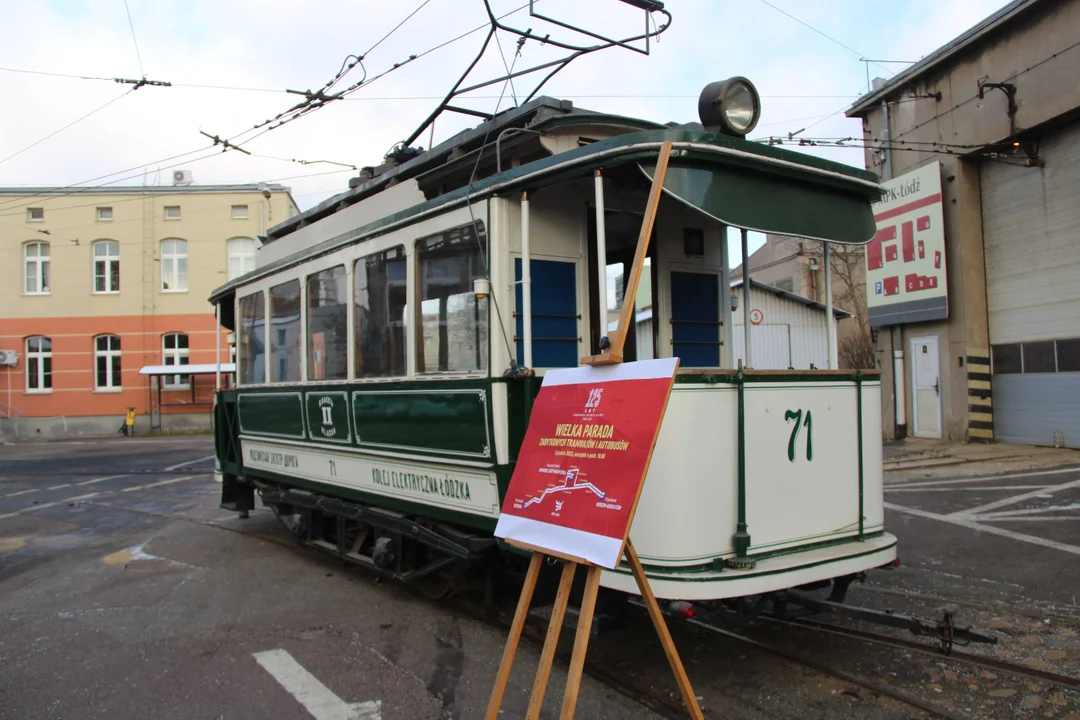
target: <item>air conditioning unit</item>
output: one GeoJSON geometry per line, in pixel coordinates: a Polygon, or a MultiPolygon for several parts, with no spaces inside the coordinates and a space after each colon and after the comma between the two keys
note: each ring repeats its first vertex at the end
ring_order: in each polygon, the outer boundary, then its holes
{"type": "Polygon", "coordinates": [[[173,172],[173,181],[174,185],[189,185],[193,183],[193,177],[190,170],[177,170],[173,172]]]}
{"type": "Polygon", "coordinates": [[[15,350],[0,350],[0,366],[13,366],[17,364],[18,354],[15,350]]]}

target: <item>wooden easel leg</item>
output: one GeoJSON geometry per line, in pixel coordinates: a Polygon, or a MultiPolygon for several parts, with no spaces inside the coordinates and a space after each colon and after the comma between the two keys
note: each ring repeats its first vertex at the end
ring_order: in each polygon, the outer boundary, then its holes
{"type": "Polygon", "coordinates": [[[486,720],[496,720],[508,680],[509,675],[520,637],[528,612],[544,556],[540,553],[534,552],[527,572],[500,666],[485,717],[486,720]]]}
{"type": "Polygon", "coordinates": [[[526,720],[538,720],[540,713],[563,621],[569,598],[573,578],[577,568],[578,564],[574,562],[566,562],[564,566],[537,672],[527,713],[526,720]]]}
{"type": "Polygon", "coordinates": [[[675,647],[656,599],[652,592],[639,559],[631,542],[627,539],[625,549],[625,553],[630,564],[642,598],[646,606],[674,674],[683,699],[692,717],[696,720],[705,720],[675,647]]]}
{"type": "Polygon", "coordinates": [[[599,587],[601,568],[597,566],[590,566],[587,573],[586,583],[579,616],[574,646],[564,696],[560,720],[573,720],[587,648],[589,642],[592,623],[599,587]]]}

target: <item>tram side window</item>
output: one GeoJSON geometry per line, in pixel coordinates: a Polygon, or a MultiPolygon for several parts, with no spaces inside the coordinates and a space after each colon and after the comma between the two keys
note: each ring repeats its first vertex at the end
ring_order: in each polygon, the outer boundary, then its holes
{"type": "Polygon", "coordinates": [[[292,382],[300,380],[300,329],[301,295],[299,279],[270,288],[271,319],[270,330],[271,382],[292,382]]]}
{"type": "Polygon", "coordinates": [[[307,314],[308,380],[346,379],[347,375],[347,293],[346,274],[344,266],[338,266],[307,276],[307,314]]]}
{"type": "Polygon", "coordinates": [[[407,293],[406,257],[404,247],[401,246],[357,260],[354,267],[355,342],[355,374],[356,378],[405,376],[407,372],[406,357],[405,317],[407,293]]]}
{"type": "Polygon", "coordinates": [[[263,291],[239,299],[240,330],[239,337],[239,351],[241,363],[238,369],[239,375],[238,380],[240,385],[261,383],[265,382],[265,307],[263,291]]]}
{"type": "Polygon", "coordinates": [[[467,225],[419,240],[417,244],[419,264],[420,306],[418,354],[418,372],[466,372],[486,369],[488,364],[488,299],[476,299],[473,288],[473,280],[484,275],[481,244],[487,245],[482,222],[477,222],[475,226],[467,225]]]}

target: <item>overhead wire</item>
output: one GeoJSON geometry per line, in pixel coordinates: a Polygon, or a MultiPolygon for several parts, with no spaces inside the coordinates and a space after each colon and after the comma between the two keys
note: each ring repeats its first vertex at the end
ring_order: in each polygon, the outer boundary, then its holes
{"type": "Polygon", "coordinates": [[[896,73],[886,68],[876,61],[868,60],[865,55],[836,39],[797,17],[773,4],[767,0],[759,0],[764,4],[806,27],[811,30],[841,47],[853,53],[862,60],[872,63],[891,75],[896,73]]]}
{"type": "Polygon", "coordinates": [[[0,165],[16,157],[84,120],[105,109],[111,105],[135,91],[134,87],[117,96],[100,106],[62,127],[56,130],[25,147],[0,160],[0,165]]]}
{"type": "Polygon", "coordinates": [[[136,52],[141,75],[144,79],[146,77],[136,36],[130,11],[127,0],[124,0],[124,4],[131,33],[136,52]]]}

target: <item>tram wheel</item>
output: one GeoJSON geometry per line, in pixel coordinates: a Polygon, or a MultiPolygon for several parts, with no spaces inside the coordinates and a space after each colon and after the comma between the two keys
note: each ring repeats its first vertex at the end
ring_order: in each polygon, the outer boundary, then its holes
{"type": "Polygon", "coordinates": [[[431,600],[444,600],[452,595],[454,588],[454,583],[452,578],[446,574],[437,572],[414,580],[412,583],[423,596],[431,600]]]}

